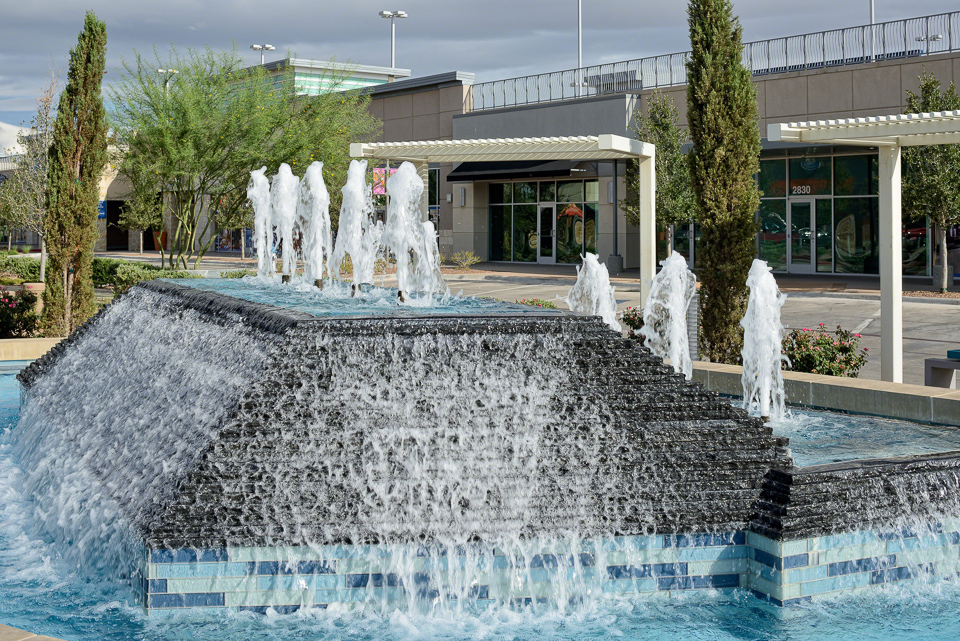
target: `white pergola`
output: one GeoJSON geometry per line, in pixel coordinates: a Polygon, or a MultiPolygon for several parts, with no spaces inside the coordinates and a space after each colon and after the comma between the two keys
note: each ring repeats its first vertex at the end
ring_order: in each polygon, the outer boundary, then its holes
{"type": "Polygon", "coordinates": [[[881,313],[881,377],[883,381],[903,382],[902,343],[902,258],[901,203],[901,148],[907,146],[919,146],[960,143],[960,111],[898,115],[793,123],[769,124],[768,129],[768,140],[814,144],[832,144],[879,147],[879,218],[881,313]]]}
{"type": "Polygon", "coordinates": [[[552,137],[393,142],[379,143],[352,143],[350,149],[351,157],[375,159],[396,162],[408,161],[414,163],[426,185],[428,163],[576,160],[609,160],[637,158],[639,163],[640,225],[640,257],[641,300],[645,301],[656,272],[655,223],[655,194],[654,145],[615,135],[605,134],[596,136],[552,137]]]}

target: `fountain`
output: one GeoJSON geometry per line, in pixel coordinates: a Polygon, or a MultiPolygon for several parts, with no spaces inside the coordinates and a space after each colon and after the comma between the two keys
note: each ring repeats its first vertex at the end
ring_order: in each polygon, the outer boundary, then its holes
{"type": "Polygon", "coordinates": [[[332,228],[329,210],[330,198],[324,183],[322,171],[323,163],[315,160],[307,169],[298,187],[297,224],[301,237],[301,255],[304,266],[303,281],[322,288],[322,281],[325,271],[338,268],[331,258],[333,251],[332,228]]]}
{"type": "Polygon", "coordinates": [[[748,275],[747,283],[750,292],[746,314],[740,323],[744,330],[744,345],[742,351],[743,370],[742,374],[743,398],[748,410],[758,412],[765,421],[782,417],[785,411],[784,386],[781,365],[786,360],[781,347],[785,329],[780,320],[780,311],[787,297],[779,291],[770,268],[764,260],[754,260],[748,275]]]}
{"type": "Polygon", "coordinates": [[[678,252],[674,252],[668,258],[661,262],[662,269],[654,278],[643,312],[644,325],[640,331],[645,340],[645,344],[654,354],[669,360],[675,371],[682,374],[689,380],[692,376],[692,362],[690,356],[686,319],[689,306],[696,291],[696,276],[687,268],[686,259],[678,252]]]}
{"type": "Polygon", "coordinates": [[[609,274],[606,266],[601,264],[596,254],[585,253],[583,257],[583,265],[577,267],[578,279],[568,294],[566,301],[570,310],[577,312],[593,315],[600,316],[609,327],[615,331],[620,332],[622,328],[616,318],[616,302],[614,290],[609,281],[609,274]]]}
{"type": "MultiPolygon", "coordinates": [[[[81,576],[129,576],[138,600],[149,614],[190,607],[273,613],[356,607],[371,609],[402,623],[407,613],[459,620],[475,610],[589,611],[608,597],[742,588],[780,605],[848,589],[954,572],[960,547],[959,458],[958,452],[796,467],[783,439],[770,426],[674,371],[648,350],[616,334],[605,317],[478,300],[427,296],[433,260],[410,257],[431,234],[412,211],[417,189],[411,184],[396,213],[412,224],[384,231],[405,271],[406,301],[376,287],[352,297],[342,289],[282,285],[274,278],[162,280],[140,283],[19,375],[24,390],[20,422],[0,442],[18,461],[17,493],[30,499],[31,522],[81,576]]],[[[594,314],[614,306],[613,290],[595,256],[587,255],[569,300],[594,314]]]]}
{"type": "Polygon", "coordinates": [[[349,167],[346,185],[342,189],[343,197],[341,205],[337,243],[331,260],[334,266],[334,279],[341,280],[339,267],[348,255],[351,259],[353,270],[353,293],[364,284],[372,284],[376,260],[380,252],[380,241],[383,231],[383,225],[373,217],[372,189],[365,179],[367,161],[352,160],[349,167]]]}

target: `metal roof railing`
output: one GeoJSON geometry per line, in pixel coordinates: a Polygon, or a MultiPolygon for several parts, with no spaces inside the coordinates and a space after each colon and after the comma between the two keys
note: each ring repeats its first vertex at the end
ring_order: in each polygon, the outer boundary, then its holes
{"type": "MultiPolygon", "coordinates": [[[[747,43],[743,47],[743,63],[756,76],[931,55],[960,50],[960,11],[747,43]]],[[[472,106],[476,111],[619,93],[635,93],[646,89],[686,85],[686,66],[690,51],[474,84],[472,88],[472,106]]]]}

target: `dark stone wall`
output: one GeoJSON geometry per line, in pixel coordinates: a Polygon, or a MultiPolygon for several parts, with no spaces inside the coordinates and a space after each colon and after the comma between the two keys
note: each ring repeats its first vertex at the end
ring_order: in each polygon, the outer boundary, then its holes
{"type": "Polygon", "coordinates": [[[909,529],[918,523],[938,523],[942,518],[960,515],[960,451],[941,454],[853,461],[797,468],[775,469],[768,473],[764,482],[757,513],[750,526],[752,530],[773,539],[792,540],[864,530],[898,530],[909,529]]]}

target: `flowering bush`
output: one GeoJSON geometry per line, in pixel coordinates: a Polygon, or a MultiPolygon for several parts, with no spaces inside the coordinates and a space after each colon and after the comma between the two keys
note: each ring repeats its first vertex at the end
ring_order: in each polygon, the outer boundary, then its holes
{"type": "Polygon", "coordinates": [[[789,360],[789,368],[785,363],[785,368],[794,371],[827,375],[856,377],[862,367],[867,361],[867,348],[859,348],[860,334],[855,334],[843,329],[838,325],[834,334],[827,332],[824,324],[820,323],[818,328],[814,330],[807,328],[792,331],[783,341],[782,346],[783,352],[789,360]]]}
{"type": "Polygon", "coordinates": [[[39,317],[35,310],[38,295],[30,291],[24,291],[14,295],[8,292],[0,293],[0,338],[10,338],[29,337],[34,335],[38,329],[39,317]]]}
{"type": "Polygon", "coordinates": [[[516,300],[515,303],[521,304],[540,307],[544,308],[557,309],[557,305],[551,301],[537,298],[533,298],[529,299],[523,298],[525,299],[516,300]]]}
{"type": "Polygon", "coordinates": [[[639,330],[644,326],[643,317],[643,310],[639,308],[628,307],[620,314],[620,321],[627,329],[627,337],[641,343],[642,337],[639,330]]]}

